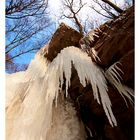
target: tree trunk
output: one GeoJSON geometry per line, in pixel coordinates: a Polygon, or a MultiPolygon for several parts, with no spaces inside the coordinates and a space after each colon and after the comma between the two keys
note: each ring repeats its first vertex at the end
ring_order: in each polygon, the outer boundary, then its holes
{"type": "Polygon", "coordinates": [[[109,0],[101,0],[104,2],[108,4],[113,8],[119,13],[122,13],[123,11],[123,10],[113,3],[109,0]]]}

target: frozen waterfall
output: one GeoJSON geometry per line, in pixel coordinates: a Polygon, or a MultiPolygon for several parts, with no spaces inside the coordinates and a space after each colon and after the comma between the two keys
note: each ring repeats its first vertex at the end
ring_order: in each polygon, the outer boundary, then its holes
{"type": "Polygon", "coordinates": [[[109,122],[112,126],[116,126],[117,122],[115,117],[111,108],[111,102],[108,95],[108,90],[106,78],[118,89],[122,96],[126,96],[131,101],[131,95],[133,91],[127,88],[124,88],[119,80],[115,80],[118,75],[113,73],[114,68],[109,70],[105,72],[95,64],[87,54],[74,46],[70,46],[62,50],[52,62],[50,62],[45,58],[43,56],[43,48],[36,54],[34,61],[33,59],[28,68],[25,72],[21,72],[13,74],[7,74],[6,78],[6,134],[7,140],[72,140],[86,140],[86,135],[85,130],[83,124],[76,115],[76,111],[74,107],[72,102],[64,97],[64,93],[68,97],[68,89],[71,84],[72,66],[76,69],[80,82],[84,87],[90,83],[92,87],[94,99],[100,104],[102,105],[109,122]],[[61,90],[64,83],[64,76],[66,80],[65,83],[65,90],[61,90]],[[124,92],[127,90],[129,92],[124,92]]]}

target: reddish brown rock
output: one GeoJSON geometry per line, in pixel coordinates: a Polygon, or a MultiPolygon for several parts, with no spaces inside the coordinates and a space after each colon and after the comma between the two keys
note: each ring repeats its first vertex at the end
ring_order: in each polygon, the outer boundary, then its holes
{"type": "Polygon", "coordinates": [[[131,50],[122,57],[119,61],[121,65],[119,65],[120,69],[124,72],[119,74],[121,75],[121,76],[123,80],[122,82],[130,87],[134,89],[134,49],[131,50]]]}
{"type": "Polygon", "coordinates": [[[63,23],[61,23],[61,24],[54,34],[48,46],[47,51],[45,55],[45,58],[46,56],[48,60],[52,61],[63,48],[70,46],[74,46],[79,47],[79,41],[81,37],[82,37],[80,33],[79,33],[75,30],[68,26],[63,23]]]}
{"type": "Polygon", "coordinates": [[[116,20],[111,22],[107,24],[102,25],[101,28],[102,34],[98,40],[97,43],[94,44],[95,49],[98,53],[99,58],[100,56],[101,62],[97,62],[104,67],[108,67],[112,64],[117,61],[122,57],[128,52],[132,49],[134,48],[134,10],[132,6],[127,12],[122,13],[116,20]]]}

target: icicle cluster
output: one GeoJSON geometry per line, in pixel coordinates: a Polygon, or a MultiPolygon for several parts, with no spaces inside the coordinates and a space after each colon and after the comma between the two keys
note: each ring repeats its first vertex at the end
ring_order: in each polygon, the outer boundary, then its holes
{"type": "Polygon", "coordinates": [[[101,97],[101,102],[103,106],[104,110],[111,125],[117,125],[116,120],[113,114],[111,107],[111,102],[107,93],[107,87],[105,78],[103,72],[96,64],[92,62],[91,58],[86,54],[88,53],[83,52],[79,49],[75,47],[71,46],[62,50],[60,54],[58,54],[58,55],[48,67],[46,75],[44,84],[48,86],[42,86],[45,87],[45,89],[43,90],[47,92],[46,97],[46,101],[49,102],[50,102],[50,96],[57,101],[59,90],[61,91],[62,90],[63,80],[63,73],[66,79],[66,97],[68,93],[68,87],[70,86],[70,82],[72,65],[73,64],[78,74],[79,79],[81,84],[85,87],[87,84],[87,80],[89,84],[90,83],[91,83],[93,91],[94,98],[100,103],[99,96],[101,97]],[[99,94],[98,92],[97,88],[98,90],[99,88],[99,94]],[[60,88],[59,86],[60,84],[60,88]]]}
{"type": "Polygon", "coordinates": [[[90,48],[90,44],[95,41],[95,38],[99,38],[98,34],[99,33],[93,30],[91,30],[91,31],[82,38],[81,38],[79,42],[82,48],[82,49],[90,48]],[[85,46],[82,46],[83,45],[85,46]],[[86,48],[84,48],[84,47],[85,47],[86,48]]]}
{"type": "Polygon", "coordinates": [[[134,91],[130,88],[122,84],[121,81],[122,79],[119,73],[119,72],[123,73],[121,69],[117,66],[118,64],[121,65],[121,64],[120,62],[116,62],[116,64],[115,62],[112,66],[111,65],[105,73],[106,78],[108,79],[111,84],[115,87],[123,98],[126,103],[127,106],[127,103],[125,98],[126,96],[129,100],[129,101],[133,103],[132,97],[134,96],[134,91]]]}
{"type": "MultiPolygon", "coordinates": [[[[86,53],[82,51],[78,48],[72,46],[62,50],[57,56],[51,63],[44,58],[42,54],[43,50],[39,52],[29,66],[26,72],[21,73],[22,80],[18,82],[17,86],[11,84],[12,88],[7,88],[7,96],[12,95],[7,102],[6,118],[7,130],[7,140],[47,140],[60,140],[58,139],[67,140],[83,140],[87,138],[84,132],[83,134],[84,129],[81,125],[81,123],[76,116],[74,107],[72,107],[71,103],[65,101],[61,102],[59,100],[62,93],[62,86],[64,83],[64,76],[66,80],[65,83],[66,87],[65,92],[67,97],[68,93],[68,89],[71,84],[72,65],[76,69],[81,84],[85,87],[89,83],[92,85],[93,95],[97,102],[102,105],[106,115],[109,121],[112,126],[116,126],[117,124],[116,120],[111,108],[111,102],[107,92],[108,90],[106,82],[105,75],[116,88],[124,95],[129,99],[130,99],[128,88],[124,88],[121,84],[117,78],[117,81],[114,77],[119,75],[114,73],[115,69],[110,68],[105,74],[96,64],[92,62],[91,58],[86,53]],[[65,113],[69,111],[69,114],[65,113]],[[57,108],[54,106],[57,105],[57,108]]],[[[96,58],[96,53],[94,52],[96,58]]]]}

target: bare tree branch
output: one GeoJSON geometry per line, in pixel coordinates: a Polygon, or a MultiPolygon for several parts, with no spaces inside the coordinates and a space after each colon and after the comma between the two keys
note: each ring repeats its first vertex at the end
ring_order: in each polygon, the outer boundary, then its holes
{"type": "Polygon", "coordinates": [[[99,14],[107,18],[111,19],[113,18],[102,13],[93,6],[90,6],[91,10],[92,9],[99,14]]]}
{"type": "Polygon", "coordinates": [[[6,18],[16,19],[25,18],[27,16],[33,16],[41,14],[43,14],[47,7],[47,1],[45,0],[39,1],[41,0],[21,0],[12,2],[14,1],[12,0],[11,0],[9,6],[7,3],[5,11],[6,13],[6,18]]]}
{"type": "Polygon", "coordinates": [[[32,48],[26,51],[23,51],[19,53],[18,54],[13,56],[6,60],[6,61],[10,61],[14,59],[15,58],[28,53],[34,51],[41,49],[39,48],[32,48]]]}
{"type": "Polygon", "coordinates": [[[17,57],[28,53],[33,52],[39,48],[43,47],[44,43],[49,40],[48,39],[50,35],[49,30],[48,30],[51,24],[50,23],[50,19],[48,15],[47,9],[48,5],[48,1],[46,0],[7,0],[6,3],[5,14],[6,12],[6,48],[5,53],[6,51],[6,56],[10,56],[7,60],[6,58],[6,62],[7,64],[9,60],[14,62],[13,58],[14,59],[17,58],[17,57]],[[44,36],[43,38],[41,37],[44,36]]]}
{"type": "Polygon", "coordinates": [[[78,5],[76,8],[75,4],[76,1],[72,0],[62,0],[63,6],[64,4],[64,9],[68,9],[69,11],[69,13],[65,14],[63,14],[63,16],[69,19],[73,19],[78,29],[79,32],[81,32],[79,33],[83,35],[84,33],[84,28],[81,23],[81,22],[78,17],[78,14],[81,10],[86,4],[87,3],[82,3],[82,0],[77,1],[80,3],[76,3],[76,5],[78,5]]]}
{"type": "MultiPolygon", "coordinates": [[[[113,10],[115,9],[107,3],[109,1],[107,0],[108,1],[104,0],[106,1],[102,0],[93,0],[93,2],[97,4],[100,8],[99,7],[97,11],[97,7],[96,9],[94,4],[91,6],[89,7],[91,8],[96,12],[101,15],[107,18],[112,19],[116,18],[117,16],[118,15],[114,14],[113,10]]],[[[116,6],[117,8],[117,5],[116,6]]]]}

